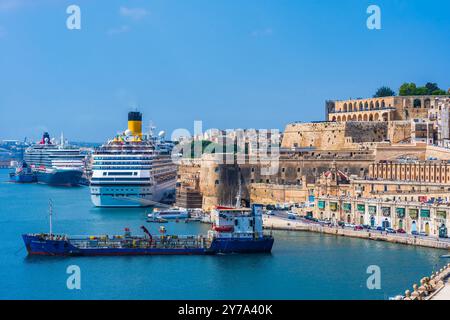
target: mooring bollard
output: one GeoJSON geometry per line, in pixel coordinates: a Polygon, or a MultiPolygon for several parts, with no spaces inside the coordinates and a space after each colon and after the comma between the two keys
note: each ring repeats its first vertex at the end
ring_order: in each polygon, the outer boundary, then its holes
{"type": "Polygon", "coordinates": [[[411,294],[410,290],[406,290],[405,293],[405,298],[402,300],[412,300],[411,298],[411,294]]]}

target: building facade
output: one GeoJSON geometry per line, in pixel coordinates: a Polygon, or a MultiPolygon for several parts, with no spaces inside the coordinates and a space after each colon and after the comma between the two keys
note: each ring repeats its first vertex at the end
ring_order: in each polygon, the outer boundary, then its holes
{"type": "Polygon", "coordinates": [[[313,214],[315,218],[322,220],[328,220],[334,223],[343,222],[356,225],[365,225],[373,227],[382,227],[387,228],[402,229],[409,233],[420,232],[437,237],[445,232],[450,224],[450,204],[430,204],[418,202],[386,201],[374,199],[343,197],[319,197],[315,199],[315,205],[313,214]]]}

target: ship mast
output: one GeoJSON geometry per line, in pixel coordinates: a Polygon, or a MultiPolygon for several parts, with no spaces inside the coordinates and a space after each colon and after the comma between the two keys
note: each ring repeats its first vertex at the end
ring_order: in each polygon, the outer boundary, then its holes
{"type": "Polygon", "coordinates": [[[241,198],[242,189],[241,178],[241,174],[239,170],[238,173],[238,192],[236,196],[236,208],[241,208],[242,196],[241,198]]]}
{"type": "Polygon", "coordinates": [[[51,198],[49,201],[49,231],[50,239],[53,239],[52,224],[53,207],[53,204],[51,198]]]}

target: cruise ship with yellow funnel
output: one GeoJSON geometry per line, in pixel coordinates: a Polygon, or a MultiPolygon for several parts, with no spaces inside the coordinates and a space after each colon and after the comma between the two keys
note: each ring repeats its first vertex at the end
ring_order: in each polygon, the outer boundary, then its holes
{"type": "Polygon", "coordinates": [[[91,198],[94,205],[98,207],[140,207],[151,206],[161,201],[175,191],[177,166],[171,160],[171,149],[167,147],[168,143],[163,141],[161,135],[155,137],[152,132],[143,135],[142,128],[142,114],[136,111],[128,113],[128,129],[94,151],[92,168],[93,172],[90,184],[91,198]]]}

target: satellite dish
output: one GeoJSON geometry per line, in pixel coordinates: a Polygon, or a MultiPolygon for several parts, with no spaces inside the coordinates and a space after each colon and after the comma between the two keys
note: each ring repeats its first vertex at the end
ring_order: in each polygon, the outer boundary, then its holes
{"type": "Polygon", "coordinates": [[[158,135],[160,138],[164,137],[166,133],[164,132],[166,131],[160,131],[158,134],[158,135]]]}

